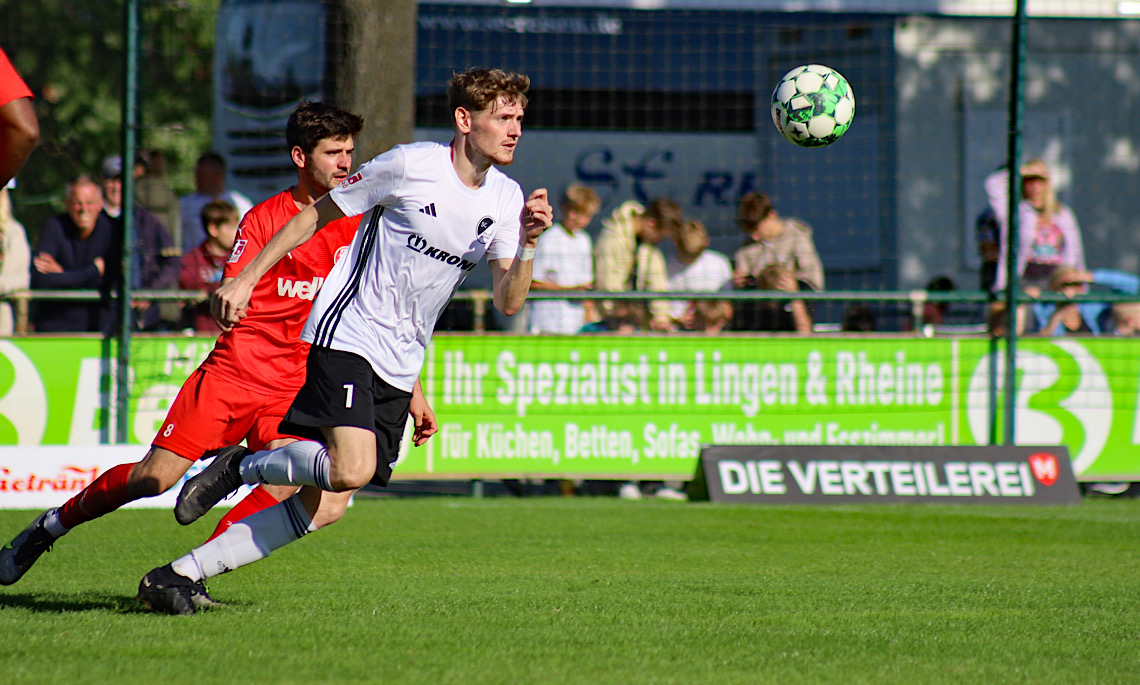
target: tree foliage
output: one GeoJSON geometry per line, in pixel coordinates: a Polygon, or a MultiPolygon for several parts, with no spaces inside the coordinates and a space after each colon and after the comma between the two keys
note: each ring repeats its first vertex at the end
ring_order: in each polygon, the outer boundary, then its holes
{"type": "MultiPolygon", "coordinates": [[[[97,175],[103,158],[121,150],[121,106],[124,90],[124,0],[0,0],[0,43],[35,95],[42,142],[18,178],[19,185],[13,196],[18,216],[34,241],[45,218],[62,210],[62,191],[67,181],[81,174],[97,175]]],[[[137,145],[166,152],[171,180],[179,193],[191,190],[193,160],[210,145],[214,28],[219,0],[140,0],[138,75],[137,145]]]]}

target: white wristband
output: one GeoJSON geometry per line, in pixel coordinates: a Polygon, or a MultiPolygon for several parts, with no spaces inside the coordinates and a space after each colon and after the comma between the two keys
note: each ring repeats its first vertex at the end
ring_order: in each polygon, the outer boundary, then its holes
{"type": "Polygon", "coordinates": [[[524,247],[521,243],[517,254],[517,258],[522,261],[528,261],[533,260],[536,252],[536,248],[524,247]]]}

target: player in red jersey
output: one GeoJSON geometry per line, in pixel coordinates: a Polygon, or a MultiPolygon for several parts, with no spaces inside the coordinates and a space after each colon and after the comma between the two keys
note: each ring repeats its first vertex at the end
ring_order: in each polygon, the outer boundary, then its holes
{"type": "MultiPolygon", "coordinates": [[[[243,440],[256,449],[285,445],[297,438],[279,432],[278,425],[305,379],[305,364],[309,345],[299,339],[315,295],[337,258],[347,251],[360,219],[347,217],[322,232],[321,240],[314,240],[284,258],[257,283],[257,303],[245,319],[221,333],[211,354],[184,384],[145,457],[141,462],[117,465],[101,474],[93,483],[59,507],[44,512],[0,551],[0,585],[15,583],[55,541],[73,527],[107,514],[134,500],[156,496],[178,483],[195,461],[243,440]]],[[[359,117],[325,103],[301,103],[290,116],[285,135],[298,173],[298,184],[256,206],[243,219],[222,282],[237,274],[287,221],[349,176],[354,139],[363,124],[359,117]]],[[[215,536],[234,521],[288,499],[296,487],[266,486],[255,490],[228,513],[215,532],[215,536]]],[[[416,425],[415,444],[421,444],[436,430],[435,419],[419,391],[411,411],[416,425]]],[[[192,591],[195,605],[213,605],[202,585],[192,591]]]]}

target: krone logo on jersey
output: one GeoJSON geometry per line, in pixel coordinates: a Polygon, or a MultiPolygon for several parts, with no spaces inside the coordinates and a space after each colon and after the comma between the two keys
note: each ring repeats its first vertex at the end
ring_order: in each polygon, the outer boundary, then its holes
{"type": "Polygon", "coordinates": [[[317,277],[308,281],[297,281],[280,277],[278,280],[278,294],[283,297],[296,298],[303,300],[313,300],[319,290],[325,281],[325,277],[317,277]]]}
{"type": "Polygon", "coordinates": [[[456,267],[466,271],[470,271],[475,267],[476,263],[467,260],[458,255],[454,255],[444,250],[429,245],[424,237],[418,234],[410,234],[407,240],[407,247],[412,250],[423,255],[456,267]]]}
{"type": "Polygon", "coordinates": [[[340,188],[347,188],[351,185],[354,184],[362,179],[362,172],[358,172],[347,179],[340,184],[340,188]]]}

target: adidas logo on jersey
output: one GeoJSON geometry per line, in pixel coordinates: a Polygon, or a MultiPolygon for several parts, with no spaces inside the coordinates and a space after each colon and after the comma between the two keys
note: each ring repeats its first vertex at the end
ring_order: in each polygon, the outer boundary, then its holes
{"type": "Polygon", "coordinates": [[[429,216],[436,217],[437,215],[435,205],[434,203],[430,203],[430,204],[416,211],[424,214],[429,216]]]}
{"type": "Polygon", "coordinates": [[[288,279],[279,276],[278,283],[278,294],[283,297],[296,298],[303,300],[313,300],[319,290],[325,281],[325,277],[317,277],[309,281],[296,281],[288,279]]]}

